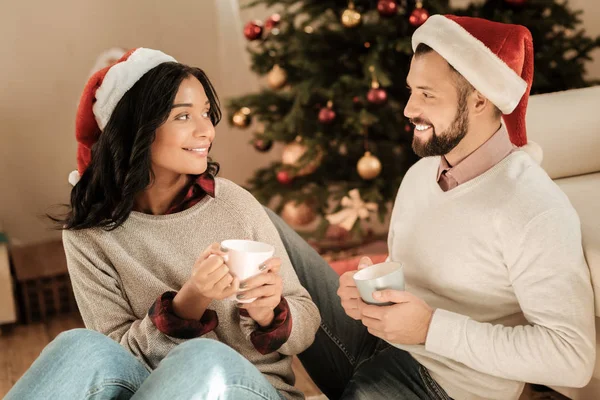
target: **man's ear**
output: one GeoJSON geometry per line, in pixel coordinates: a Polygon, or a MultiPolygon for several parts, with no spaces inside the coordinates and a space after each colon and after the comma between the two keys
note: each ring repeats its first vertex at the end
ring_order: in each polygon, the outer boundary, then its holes
{"type": "Polygon", "coordinates": [[[474,90],[470,95],[471,113],[475,115],[480,115],[488,110],[493,107],[493,104],[484,96],[477,90],[474,90]]]}

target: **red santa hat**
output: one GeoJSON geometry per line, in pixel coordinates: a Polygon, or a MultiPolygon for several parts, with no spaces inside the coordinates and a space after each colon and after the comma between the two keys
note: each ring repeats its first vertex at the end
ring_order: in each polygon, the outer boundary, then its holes
{"type": "Polygon", "coordinates": [[[77,154],[77,170],[72,172],[69,176],[69,183],[75,185],[91,161],[91,148],[97,141],[109,120],[116,106],[127,91],[132,88],[137,81],[150,70],[163,63],[170,62],[177,62],[174,58],[159,51],[145,48],[137,48],[126,53],[114,64],[104,68],[93,74],[88,81],[81,97],[76,116],[76,139],[78,143],[77,154]]]}
{"type": "Polygon", "coordinates": [[[527,140],[525,116],[534,72],[533,40],[530,32],[525,26],[494,22],[480,18],[464,17],[449,15],[433,15],[420,27],[415,31],[412,37],[413,51],[422,43],[430,47],[439,54],[453,67],[478,91],[500,109],[512,143],[526,151],[540,164],[542,157],[540,146],[527,140]]]}
{"type": "Polygon", "coordinates": [[[97,58],[95,63],[90,72],[90,76],[102,69],[108,66],[112,65],[122,58],[127,51],[127,50],[122,48],[114,47],[109,49],[102,52],[97,58]]]}

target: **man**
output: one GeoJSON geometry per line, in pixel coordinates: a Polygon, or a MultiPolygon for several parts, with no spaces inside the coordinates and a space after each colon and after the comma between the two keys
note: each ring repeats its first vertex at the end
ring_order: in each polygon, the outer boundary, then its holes
{"type": "MultiPolygon", "coordinates": [[[[525,114],[533,73],[532,37],[526,28],[473,18],[435,15],[416,31],[411,42],[415,51],[407,81],[411,96],[404,113],[415,126],[413,150],[422,157],[405,175],[393,209],[388,242],[390,260],[403,263],[406,283],[406,292],[387,290],[373,294],[378,300],[395,303],[389,306],[374,306],[363,303],[351,277],[356,271],[345,273],[338,282],[332,270],[273,215],[303,285],[308,289],[322,314],[323,323],[314,344],[300,358],[318,386],[332,399],[518,399],[524,382],[579,387],[589,382],[595,361],[595,336],[593,296],[589,273],[582,251],[579,219],[569,201],[528,153],[518,148],[526,145],[525,114]]],[[[368,259],[361,260],[361,267],[371,263],[368,259]]]]}

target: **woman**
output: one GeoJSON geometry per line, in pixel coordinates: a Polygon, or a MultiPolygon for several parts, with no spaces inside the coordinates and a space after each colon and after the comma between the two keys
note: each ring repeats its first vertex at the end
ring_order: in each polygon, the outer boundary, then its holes
{"type": "Polygon", "coordinates": [[[61,220],[63,240],[75,296],[87,330],[76,330],[59,335],[9,393],[7,399],[49,398],[240,399],[298,399],[304,397],[295,387],[290,358],[310,346],[320,322],[318,310],[298,281],[277,232],[261,205],[245,190],[225,179],[215,178],[219,168],[208,156],[221,115],[217,95],[203,71],[185,66],[159,51],[141,48],[125,54],[118,63],[92,76],[83,94],[77,114],[78,170],[68,214],[61,220]],[[231,275],[222,258],[226,251],[217,244],[225,239],[249,239],[273,244],[277,257],[266,261],[259,275],[241,283],[231,275]],[[250,304],[242,304],[226,299],[234,294],[240,299],[258,298],[250,304]]]}

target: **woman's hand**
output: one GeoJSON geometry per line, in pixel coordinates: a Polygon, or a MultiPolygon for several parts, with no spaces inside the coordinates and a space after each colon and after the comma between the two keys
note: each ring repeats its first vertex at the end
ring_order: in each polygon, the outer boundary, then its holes
{"type": "Polygon", "coordinates": [[[233,295],[239,290],[239,281],[233,278],[224,262],[222,257],[226,254],[221,247],[219,243],[214,243],[205,250],[198,258],[195,263],[190,277],[178,293],[173,300],[173,310],[180,318],[198,320],[201,318],[213,299],[222,299],[233,295]]]}
{"type": "Polygon", "coordinates": [[[231,274],[228,267],[224,262],[223,257],[226,253],[221,247],[219,243],[214,243],[205,250],[196,261],[190,279],[190,281],[197,290],[200,295],[209,299],[222,300],[235,294],[239,288],[239,280],[231,274]]]}
{"type": "Polygon", "coordinates": [[[279,272],[281,265],[281,258],[274,257],[266,261],[260,274],[246,280],[239,285],[240,289],[237,298],[240,300],[256,298],[252,303],[238,303],[238,307],[247,310],[250,317],[262,327],[266,327],[270,325],[274,318],[274,309],[281,303],[283,284],[279,272]]]}

